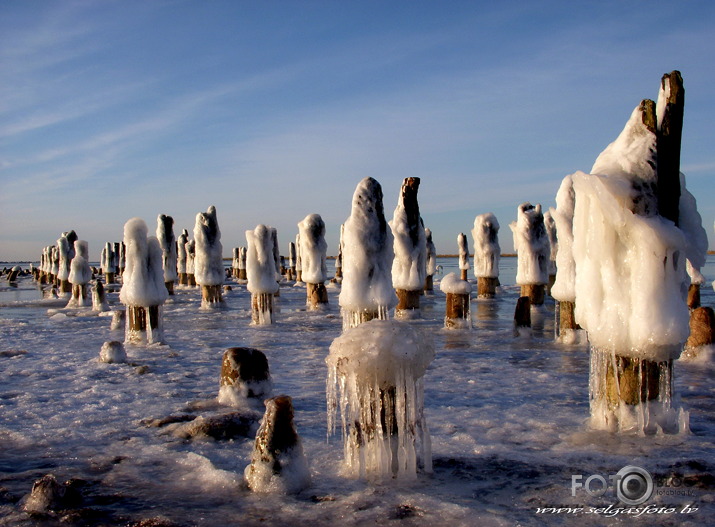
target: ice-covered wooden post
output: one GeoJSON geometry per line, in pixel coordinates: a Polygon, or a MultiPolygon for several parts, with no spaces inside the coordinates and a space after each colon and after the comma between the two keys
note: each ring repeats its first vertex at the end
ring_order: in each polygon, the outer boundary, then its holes
{"type": "Polygon", "coordinates": [[[327,277],[326,257],[327,245],[325,238],[325,226],[324,222],[319,214],[309,214],[298,224],[301,245],[300,252],[302,257],[303,279],[307,285],[307,306],[311,309],[317,309],[328,304],[328,296],[325,284],[327,277]]]}
{"type": "Polygon", "coordinates": [[[122,276],[126,267],[126,245],[124,242],[120,242],[115,245],[115,252],[118,256],[118,274],[122,276]]]}
{"type": "MultiPolygon", "coordinates": [[[[273,243],[273,252],[275,275],[275,279],[278,284],[280,284],[282,277],[280,266],[280,252],[277,232],[277,228],[270,227],[271,232],[271,236],[273,243]]],[[[280,285],[278,289],[273,296],[280,297],[280,285]]]]}
{"type": "Polygon", "coordinates": [[[247,248],[242,245],[239,249],[239,256],[238,279],[241,281],[247,281],[247,248]]]}
{"type": "Polygon", "coordinates": [[[300,250],[301,249],[300,234],[299,232],[296,236],[295,247],[296,251],[295,264],[295,271],[296,269],[295,277],[296,282],[303,282],[302,273],[302,262],[300,250]]]}
{"type": "Polygon", "coordinates": [[[414,318],[420,316],[420,297],[423,290],[426,278],[426,244],[424,224],[420,215],[417,197],[420,179],[415,177],[404,178],[397,206],[390,224],[394,238],[394,258],[392,266],[392,274],[393,284],[399,300],[394,313],[397,318],[414,318]]]}
{"type": "Polygon", "coordinates": [[[221,235],[217,219],[216,208],[210,205],[206,213],[197,213],[194,231],[195,251],[194,274],[197,285],[201,286],[202,292],[202,308],[222,306],[222,287],[225,275],[223,265],[221,235]]]}
{"type": "Polygon", "coordinates": [[[66,236],[62,235],[57,241],[58,255],[58,264],[57,279],[59,282],[59,290],[60,296],[67,297],[71,296],[72,288],[69,280],[70,266],[72,258],[70,251],[70,242],[66,236]]]}
{"type": "Polygon", "coordinates": [[[590,175],[579,173],[573,175],[576,203],[574,219],[574,256],[576,263],[576,320],[587,330],[591,344],[591,421],[595,427],[653,433],[660,429],[670,432],[687,429],[687,415],[672,408],[672,362],[679,356],[688,333],[686,257],[696,259],[697,253],[688,242],[692,235],[694,212],[680,197],[686,190],[680,183],[679,171],[658,160],[671,154],[657,152],[658,148],[671,148],[659,138],[667,122],[683,118],[668,114],[682,111],[682,105],[669,103],[668,92],[682,92],[682,86],[673,86],[680,78],[666,75],[657,104],[646,99],[635,109],[621,134],[598,156],[590,175]],[[664,196],[661,187],[669,189],[664,196]]]}
{"type": "Polygon", "coordinates": [[[92,310],[100,312],[105,312],[110,310],[109,305],[107,301],[105,290],[103,285],[101,281],[97,280],[92,288],[92,310]]]}
{"type": "Polygon", "coordinates": [[[68,279],[72,286],[72,296],[66,307],[81,307],[90,306],[92,303],[87,289],[87,285],[92,278],[92,272],[88,260],[89,256],[88,245],[86,241],[78,240],[74,242],[74,249],[75,255],[71,263],[68,279]]]}
{"type": "Polygon", "coordinates": [[[176,241],[173,230],[174,221],[171,216],[160,214],[157,219],[157,228],[156,235],[160,243],[162,250],[162,258],[165,284],[169,295],[174,295],[174,284],[177,280],[177,252],[176,241]]]}
{"type": "Polygon", "coordinates": [[[353,196],[350,216],[344,224],[343,251],[343,280],[339,298],[344,330],[373,319],[387,319],[391,308],[395,306],[397,300],[392,284],[391,267],[394,256],[393,237],[384,216],[383,195],[380,183],[369,177],[362,180],[357,186],[353,196]]]}
{"type": "Polygon", "coordinates": [[[341,282],[343,274],[342,273],[343,249],[342,247],[343,243],[343,236],[344,226],[345,225],[341,224],[340,229],[340,235],[339,240],[338,253],[335,260],[335,266],[334,281],[341,282]]]}
{"type": "Polygon", "coordinates": [[[531,334],[531,304],[529,296],[520,296],[517,300],[514,317],[514,336],[526,336],[531,334]]]}
{"type": "Polygon", "coordinates": [[[187,242],[186,246],[187,260],[187,282],[189,287],[196,287],[197,285],[195,274],[196,241],[195,239],[192,239],[187,242]]]}
{"type": "Polygon", "coordinates": [[[575,199],[572,176],[568,175],[563,179],[556,196],[556,208],[550,208],[550,214],[555,223],[558,234],[558,249],[556,253],[556,267],[557,271],[554,283],[551,289],[551,294],[557,302],[558,312],[557,339],[563,342],[570,343],[575,341],[579,327],[575,319],[575,302],[576,298],[575,287],[575,264],[573,254],[573,245],[574,241],[573,226],[575,199]]]}
{"type": "Polygon", "coordinates": [[[115,283],[116,269],[116,259],[113,248],[113,244],[111,242],[107,242],[102,250],[101,255],[100,263],[105,277],[105,281],[107,284],[111,284],[115,283]]]}
{"type": "Polygon", "coordinates": [[[430,293],[434,290],[433,277],[436,271],[437,267],[436,261],[437,253],[435,245],[432,239],[432,233],[429,228],[425,228],[426,263],[426,275],[425,279],[424,292],[430,293]]]}
{"type": "Polygon", "coordinates": [[[58,245],[50,246],[49,255],[50,253],[50,283],[58,287],[59,289],[59,266],[60,258],[59,253],[60,251],[58,245]]]}
{"type": "Polygon", "coordinates": [[[287,279],[293,281],[297,280],[296,265],[296,261],[297,255],[296,250],[296,246],[294,242],[289,242],[288,254],[289,256],[289,264],[287,276],[287,279]]]}
{"type": "Polygon", "coordinates": [[[552,216],[550,211],[546,211],[543,216],[544,218],[544,224],[549,244],[549,258],[547,266],[548,266],[548,281],[545,293],[551,295],[551,290],[556,279],[557,267],[556,261],[558,250],[557,226],[552,216]]]}
{"type": "Polygon", "coordinates": [[[499,282],[499,263],[501,250],[498,239],[499,224],[496,217],[493,213],[484,213],[475,217],[472,233],[474,245],[474,273],[477,280],[477,293],[479,298],[493,298],[496,293],[496,288],[499,282]]]}
{"type": "Polygon", "coordinates": [[[238,271],[239,267],[240,251],[239,247],[234,247],[232,251],[232,260],[231,275],[236,281],[238,278],[238,271]]]}
{"type": "Polygon", "coordinates": [[[465,233],[460,233],[457,238],[458,249],[459,259],[460,279],[464,281],[468,281],[468,272],[470,268],[469,259],[469,252],[467,240],[465,233]]]}
{"type": "Polygon", "coordinates": [[[379,478],[415,478],[420,463],[425,472],[432,472],[431,441],[424,413],[424,375],[434,356],[434,347],[429,338],[407,324],[386,320],[372,320],[347,330],[331,344],[329,354],[326,360],[328,366],[327,397],[329,434],[333,434],[336,428],[338,408],[340,408],[346,470],[353,476],[379,478]]]}
{"type": "Polygon", "coordinates": [[[126,343],[163,343],[162,306],[168,297],[168,292],[165,286],[162,262],[162,250],[156,237],[147,237],[148,229],[146,224],[141,218],[132,218],[124,225],[124,243],[126,247],[126,266],[123,276],[123,283],[120,293],[120,301],[127,307],[125,339],[126,343]]]}
{"type": "Polygon", "coordinates": [[[189,284],[187,270],[187,245],[189,238],[188,232],[185,228],[177,240],[177,260],[178,282],[179,286],[188,286],[189,284]]]}
{"type": "Polygon", "coordinates": [[[274,296],[280,287],[276,280],[275,261],[273,252],[274,242],[271,228],[261,224],[252,231],[246,230],[247,250],[247,274],[248,282],[247,287],[251,295],[252,321],[253,325],[268,325],[274,323],[274,296]]]}
{"type": "Polygon", "coordinates": [[[298,492],[310,485],[310,471],[303,450],[301,441],[293,422],[294,414],[291,396],[283,395],[265,400],[266,410],[256,437],[250,465],[244,470],[244,478],[249,488],[255,492],[275,493],[281,494],[298,492]]]}
{"type": "Polygon", "coordinates": [[[540,305],[544,304],[545,286],[548,282],[548,266],[550,250],[540,203],[536,205],[526,202],[519,205],[517,212],[517,220],[511,223],[509,227],[513,230],[514,247],[517,252],[517,270],[516,281],[521,287],[521,296],[528,296],[532,305],[540,305]]]}
{"type": "Polygon", "coordinates": [[[470,283],[460,278],[454,273],[449,273],[440,281],[440,288],[442,292],[446,294],[446,314],[444,324],[446,328],[467,329],[471,328],[470,298],[472,287],[470,283]]]}

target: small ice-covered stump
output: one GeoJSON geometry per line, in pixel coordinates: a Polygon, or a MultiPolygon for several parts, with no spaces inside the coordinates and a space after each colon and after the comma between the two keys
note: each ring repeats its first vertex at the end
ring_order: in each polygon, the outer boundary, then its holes
{"type": "Polygon", "coordinates": [[[294,242],[289,242],[288,250],[288,254],[289,262],[287,272],[287,279],[294,282],[297,278],[296,267],[296,261],[297,257],[296,246],[294,242]]]}
{"type": "Polygon", "coordinates": [[[484,213],[475,217],[472,233],[474,248],[474,274],[477,279],[477,293],[479,298],[493,298],[496,293],[496,289],[499,283],[499,271],[500,247],[498,239],[499,224],[496,217],[493,213],[484,213]]]}
{"type": "Polygon", "coordinates": [[[120,292],[120,300],[126,307],[126,316],[125,343],[137,344],[145,342],[150,344],[163,342],[163,326],[161,309],[168,296],[164,280],[161,248],[156,237],[147,237],[148,230],[145,222],[139,218],[132,218],[124,225],[124,243],[126,247],[126,266],[123,276],[123,285],[120,292]]]}
{"type": "Polygon", "coordinates": [[[88,243],[85,241],[78,240],[74,242],[75,255],[71,262],[68,279],[72,287],[72,295],[66,307],[87,307],[93,305],[88,290],[88,285],[92,278],[92,272],[88,260],[89,256],[88,243]]]}
{"type": "Polygon", "coordinates": [[[196,242],[193,238],[186,243],[187,262],[186,266],[187,272],[187,285],[192,288],[197,286],[195,275],[195,266],[196,246],[196,242]]]}
{"type": "Polygon", "coordinates": [[[117,260],[114,250],[114,246],[112,242],[107,242],[101,252],[100,264],[107,284],[111,284],[115,283],[116,274],[117,260]]]}
{"type": "Polygon", "coordinates": [[[291,396],[283,395],[265,400],[266,410],[256,437],[250,465],[244,470],[244,478],[249,488],[254,492],[283,494],[299,492],[309,486],[311,481],[309,466],[303,451],[302,444],[293,421],[294,413],[291,396]]]}
{"type": "Polygon", "coordinates": [[[252,325],[269,325],[275,323],[274,306],[274,295],[279,291],[279,285],[276,279],[276,270],[273,250],[274,246],[273,229],[260,223],[253,231],[246,230],[247,248],[247,274],[248,282],[247,287],[251,295],[252,325]]]}
{"type": "Polygon", "coordinates": [[[105,312],[110,311],[109,305],[106,296],[105,289],[101,281],[97,280],[92,287],[92,310],[99,312],[105,312]]]}
{"type": "Polygon", "coordinates": [[[64,235],[57,240],[57,251],[58,259],[57,278],[59,285],[59,293],[61,297],[70,297],[72,292],[72,286],[69,280],[70,267],[72,258],[70,250],[70,242],[67,237],[64,235]]]}
{"type": "Polygon", "coordinates": [[[675,148],[679,159],[679,139],[676,148],[661,138],[675,132],[671,125],[682,121],[683,101],[682,80],[677,72],[663,77],[658,104],[646,99],[635,109],[621,134],[598,157],[589,175],[580,173],[572,175],[575,194],[574,235],[573,253],[576,264],[576,320],[587,330],[591,346],[590,391],[592,427],[641,433],[678,432],[688,429],[688,413],[673,405],[673,360],[679,356],[688,335],[689,312],[686,303],[687,284],[686,259],[697,258],[692,243],[694,210],[682,200],[679,169],[668,170],[669,163],[660,160],[677,154],[660,150],[675,148]]]}
{"type": "Polygon", "coordinates": [[[247,248],[242,245],[239,249],[238,275],[238,280],[242,282],[247,280],[247,248]]]}
{"type": "Polygon", "coordinates": [[[338,253],[335,260],[335,265],[334,282],[341,282],[343,274],[342,272],[343,252],[343,238],[344,224],[341,224],[340,229],[340,233],[338,249],[338,253]]]}
{"type": "Polygon", "coordinates": [[[558,245],[557,228],[554,218],[553,218],[550,210],[544,213],[544,225],[545,227],[550,249],[548,265],[548,283],[546,289],[546,294],[551,294],[551,289],[555,282],[557,271],[557,267],[556,260],[559,247],[558,245]]]}
{"type": "Polygon", "coordinates": [[[213,205],[208,208],[207,212],[197,214],[194,230],[195,251],[194,268],[194,276],[197,284],[201,286],[202,294],[201,308],[219,307],[223,305],[222,294],[222,287],[225,275],[223,264],[221,234],[217,219],[216,209],[213,205]]]}
{"type": "Polygon", "coordinates": [[[33,514],[46,514],[79,507],[82,501],[82,497],[74,482],[70,480],[64,483],[59,483],[53,474],[48,474],[34,482],[31,492],[24,501],[23,510],[28,513],[33,514]]]}
{"type": "Polygon", "coordinates": [[[234,247],[232,250],[232,257],[231,276],[234,280],[238,280],[238,272],[240,257],[240,251],[239,247],[234,247]]]}
{"type": "Polygon", "coordinates": [[[550,208],[549,212],[555,224],[558,235],[558,249],[555,255],[557,272],[550,293],[557,303],[557,312],[556,339],[567,344],[578,342],[580,327],[575,320],[575,302],[576,298],[575,285],[576,279],[573,252],[574,237],[573,230],[573,224],[575,205],[575,195],[572,176],[568,175],[563,179],[556,196],[556,208],[550,208]]]}
{"type": "Polygon", "coordinates": [[[104,342],[100,350],[99,358],[100,362],[107,363],[125,363],[127,360],[126,352],[122,343],[118,341],[108,341],[104,342]]]}
{"type": "Polygon", "coordinates": [[[526,337],[531,336],[531,302],[529,296],[520,296],[517,300],[514,317],[514,337],[526,337]]]}
{"type": "Polygon", "coordinates": [[[394,238],[394,259],[392,265],[392,274],[393,286],[397,292],[398,302],[395,311],[395,318],[418,318],[420,314],[420,297],[423,291],[426,278],[426,242],[424,224],[420,214],[417,196],[421,178],[410,177],[404,179],[397,205],[390,225],[394,238]]]}
{"type": "Polygon", "coordinates": [[[302,263],[301,250],[300,233],[296,234],[295,245],[296,252],[295,263],[295,280],[299,283],[303,282],[302,273],[302,263]]]}
{"type": "Polygon", "coordinates": [[[270,395],[272,388],[272,382],[269,369],[268,361],[264,353],[257,349],[242,347],[227,348],[223,355],[219,385],[218,403],[232,406],[243,406],[248,398],[264,398],[270,395]]]}
{"type": "Polygon", "coordinates": [[[435,245],[432,239],[432,233],[429,228],[425,228],[426,255],[426,273],[424,289],[425,293],[430,293],[434,290],[433,277],[437,269],[436,259],[437,257],[437,253],[435,245]]]}
{"type": "Polygon", "coordinates": [[[50,283],[56,286],[59,291],[60,282],[58,274],[59,274],[59,264],[60,258],[59,254],[60,250],[58,245],[50,246],[50,283]]]}
{"type": "Polygon", "coordinates": [[[409,325],[395,321],[372,320],[346,331],[332,342],[326,362],[328,366],[327,397],[329,434],[335,434],[337,412],[340,407],[346,472],[353,477],[388,478],[414,478],[419,467],[429,474],[432,470],[431,441],[424,413],[424,374],[434,358],[434,346],[428,337],[409,325]]]}
{"type": "Polygon", "coordinates": [[[456,273],[449,273],[440,281],[440,288],[442,292],[446,294],[446,313],[444,322],[445,328],[460,329],[470,329],[472,326],[471,322],[470,299],[472,288],[471,284],[465,280],[457,277],[456,273]]]}
{"type": "Polygon", "coordinates": [[[19,266],[14,266],[8,273],[7,277],[7,281],[10,282],[15,282],[23,269],[19,266]]]}
{"type": "Polygon", "coordinates": [[[544,219],[540,203],[536,205],[526,202],[519,205],[517,212],[517,220],[511,223],[510,227],[513,233],[514,247],[517,253],[517,270],[516,281],[521,287],[521,296],[529,296],[532,305],[543,305],[545,295],[545,287],[548,282],[548,268],[550,253],[549,241],[544,223],[544,219]]]}
{"type": "Polygon", "coordinates": [[[174,221],[171,216],[160,214],[157,219],[157,228],[156,235],[159,241],[162,251],[162,263],[163,267],[165,284],[169,295],[174,295],[174,284],[177,280],[177,245],[173,230],[174,221]]]}
{"type": "Polygon", "coordinates": [[[470,268],[469,259],[469,251],[467,239],[466,235],[464,233],[460,233],[457,238],[459,260],[460,278],[461,280],[466,281],[468,280],[468,272],[470,268]]]}
{"type": "Polygon", "coordinates": [[[395,306],[397,299],[392,284],[391,266],[394,257],[393,236],[384,217],[383,196],[380,184],[374,179],[369,177],[362,180],[358,185],[353,196],[350,216],[344,224],[343,241],[343,280],[339,300],[344,330],[373,319],[387,319],[391,308],[395,306]]]}
{"type": "Polygon", "coordinates": [[[328,296],[325,284],[327,277],[326,255],[327,245],[325,238],[325,226],[324,222],[319,214],[309,214],[298,224],[301,245],[300,250],[302,261],[302,280],[307,284],[306,291],[307,296],[306,303],[309,309],[318,309],[328,304],[328,296]]]}
{"type": "Polygon", "coordinates": [[[184,229],[177,239],[176,246],[177,244],[177,262],[178,284],[180,286],[188,286],[187,261],[188,254],[187,253],[187,246],[189,239],[188,231],[184,229]]]}

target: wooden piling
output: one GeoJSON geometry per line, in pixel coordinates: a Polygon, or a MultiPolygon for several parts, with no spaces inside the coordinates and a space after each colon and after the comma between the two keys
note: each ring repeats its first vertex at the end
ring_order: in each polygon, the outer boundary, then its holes
{"type": "Polygon", "coordinates": [[[545,297],[545,284],[528,284],[521,286],[520,293],[522,297],[524,296],[528,297],[532,305],[543,305],[545,297]]]}
{"type": "Polygon", "coordinates": [[[461,294],[455,293],[446,293],[446,308],[445,327],[449,328],[464,327],[464,323],[470,321],[470,293],[461,294]]]}
{"type": "Polygon", "coordinates": [[[318,309],[322,305],[328,305],[328,296],[326,287],[323,283],[317,284],[307,283],[307,305],[312,309],[318,309]]]}
{"type": "Polygon", "coordinates": [[[515,328],[531,328],[531,319],[530,312],[531,304],[529,296],[521,296],[517,301],[514,318],[515,328]]]}
{"type": "Polygon", "coordinates": [[[715,343],[715,313],[711,307],[698,307],[692,311],[690,319],[690,334],[685,346],[686,349],[691,349],[715,343]]]}
{"type": "Polygon", "coordinates": [[[690,284],[688,291],[687,302],[688,307],[692,310],[696,309],[701,306],[700,289],[700,284],[690,284]]]}

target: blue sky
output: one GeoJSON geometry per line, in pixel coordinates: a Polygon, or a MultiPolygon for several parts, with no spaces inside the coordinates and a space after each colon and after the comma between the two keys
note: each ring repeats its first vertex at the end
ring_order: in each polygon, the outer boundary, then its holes
{"type": "Polygon", "coordinates": [[[695,197],[713,249],[715,210],[715,1],[464,2],[458,1],[78,1],[4,0],[0,8],[0,260],[38,260],[41,250],[71,228],[90,244],[90,255],[96,260],[105,241],[120,241],[126,220],[142,216],[154,231],[158,213],[174,216],[177,236],[183,227],[192,232],[196,214],[215,204],[226,257],[234,246],[245,245],[245,231],[263,222],[277,228],[284,253],[306,214],[320,213],[327,225],[328,253],[335,254],[340,224],[348,217],[353,190],[363,177],[372,176],[382,183],[388,220],[392,216],[403,177],[422,177],[419,197],[422,216],[432,230],[439,253],[457,253],[457,234],[471,231],[475,215],[493,211],[500,221],[502,250],[512,250],[509,225],[522,201],[552,206],[561,178],[577,170],[589,171],[596,157],[620,132],[634,107],[644,98],[656,99],[661,75],[677,68],[684,74],[686,109],[681,168],[695,197]]]}

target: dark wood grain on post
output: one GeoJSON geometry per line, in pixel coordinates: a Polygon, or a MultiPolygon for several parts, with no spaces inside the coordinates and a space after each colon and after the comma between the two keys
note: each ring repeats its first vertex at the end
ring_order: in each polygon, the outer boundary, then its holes
{"type": "Polygon", "coordinates": [[[685,92],[681,73],[677,70],[663,76],[661,84],[667,95],[666,107],[663,112],[662,122],[658,123],[657,143],[658,209],[660,215],[679,225],[679,202],[681,193],[679,176],[680,168],[681,147],[684,111],[684,98],[685,92]]]}

